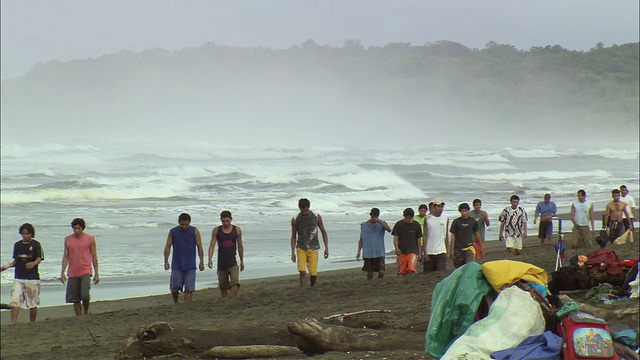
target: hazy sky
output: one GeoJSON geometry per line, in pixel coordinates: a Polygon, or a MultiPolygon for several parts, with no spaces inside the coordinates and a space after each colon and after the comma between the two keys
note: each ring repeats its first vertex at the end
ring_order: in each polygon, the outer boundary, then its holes
{"type": "Polygon", "coordinates": [[[24,75],[35,63],[55,59],[64,61],[98,56],[126,49],[137,51],[157,47],[171,50],[199,46],[207,42],[226,45],[284,48],[299,44],[310,38],[321,44],[342,46],[345,39],[360,39],[365,47],[393,42],[409,42],[416,45],[443,40],[456,41],[473,48],[482,48],[490,40],[524,49],[534,46],[558,44],[568,49],[587,50],[600,40],[606,45],[639,42],[639,0],[548,0],[526,1],[504,0],[489,1],[467,0],[428,1],[378,0],[354,1],[335,0],[219,1],[114,0],[106,1],[68,0],[57,1],[42,0],[1,0],[1,79],[24,75]]]}

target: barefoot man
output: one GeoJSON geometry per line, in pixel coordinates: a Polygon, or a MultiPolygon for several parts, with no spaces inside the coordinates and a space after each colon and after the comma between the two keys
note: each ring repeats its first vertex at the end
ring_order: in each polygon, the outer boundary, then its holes
{"type": "Polygon", "coordinates": [[[379,218],[380,210],[374,207],[370,212],[370,219],[362,223],[356,258],[359,260],[362,250],[364,263],[362,270],[367,272],[367,279],[372,279],[374,271],[378,273],[378,278],[383,278],[385,271],[385,246],[384,241],[385,231],[391,232],[391,229],[387,223],[379,218]]]}
{"type": "Polygon", "coordinates": [[[213,265],[212,259],[217,243],[218,247],[218,256],[217,267],[218,281],[222,298],[227,296],[230,289],[232,297],[237,295],[240,287],[239,277],[239,273],[244,270],[244,249],[242,239],[242,231],[240,227],[232,224],[232,216],[230,211],[225,210],[220,213],[221,226],[215,227],[212,232],[211,242],[208,251],[208,265],[211,269],[213,265]],[[236,253],[238,253],[240,261],[240,265],[237,264],[236,253]]]}
{"type": "MultiPolygon", "coordinates": [[[[624,217],[631,218],[628,209],[628,205],[620,200],[621,193],[619,189],[614,189],[612,192],[612,201],[607,204],[605,214],[605,227],[608,227],[609,231],[609,242],[612,242],[616,239],[624,234],[625,230],[623,222],[624,217]]],[[[633,222],[630,222],[630,228],[633,232],[633,222]]]]}
{"type": "Polygon", "coordinates": [[[553,229],[553,225],[552,218],[556,215],[557,211],[557,207],[555,202],[551,201],[551,196],[548,192],[544,197],[543,201],[538,203],[535,210],[535,214],[533,223],[536,224],[537,219],[540,217],[540,222],[538,236],[540,244],[544,244],[546,239],[551,240],[553,229]]]}
{"type": "Polygon", "coordinates": [[[63,254],[61,275],[60,279],[63,284],[67,282],[66,295],[66,303],[73,303],[75,314],[76,316],[87,315],[89,310],[90,302],[90,286],[92,274],[94,284],[98,284],[100,280],[98,272],[98,261],[95,237],[84,232],[85,228],[85,222],[82,218],[77,218],[72,221],[71,226],[74,233],[66,237],[64,243],[64,254],[63,254]],[[68,282],[65,273],[68,265],[68,282]],[[95,274],[92,273],[92,265],[95,272],[95,274]]]}
{"type": "Polygon", "coordinates": [[[306,270],[308,269],[310,277],[310,287],[315,286],[317,278],[318,256],[318,249],[320,248],[318,236],[318,228],[322,235],[324,246],[324,258],[327,259],[329,255],[328,242],[328,236],[320,215],[313,213],[310,209],[310,201],[305,198],[301,198],[298,202],[299,214],[291,220],[292,233],[291,234],[291,260],[295,263],[297,258],[297,266],[299,273],[299,281],[301,287],[306,287],[306,270]]]}
{"type": "Polygon", "coordinates": [[[523,243],[527,236],[527,215],[525,209],[519,205],[520,199],[518,195],[512,195],[510,198],[510,206],[506,207],[501,213],[499,217],[500,224],[499,237],[500,241],[504,240],[507,253],[510,255],[521,255],[523,246],[523,243]]]}
{"type": "Polygon", "coordinates": [[[192,301],[193,292],[195,292],[196,276],[196,268],[203,272],[204,268],[203,259],[204,255],[200,231],[195,227],[190,225],[191,221],[190,215],[186,213],[181,213],[178,219],[179,225],[172,228],[169,232],[165,246],[164,253],[164,266],[165,270],[171,269],[170,282],[170,291],[172,295],[174,303],[178,303],[179,297],[179,292],[184,292],[184,302],[192,301]],[[196,250],[199,258],[199,263],[196,267],[196,250]],[[169,258],[173,247],[173,251],[171,263],[169,263],[169,258]]]}
{"type": "Polygon", "coordinates": [[[1,266],[1,271],[4,271],[11,267],[15,267],[14,280],[11,292],[10,309],[11,307],[11,321],[13,325],[16,325],[19,313],[21,307],[29,309],[30,321],[36,321],[38,306],[40,302],[39,298],[40,290],[40,279],[38,266],[44,258],[44,252],[40,243],[34,239],[35,231],[33,225],[26,223],[19,227],[19,233],[23,239],[14,243],[13,258],[14,260],[1,266]]]}

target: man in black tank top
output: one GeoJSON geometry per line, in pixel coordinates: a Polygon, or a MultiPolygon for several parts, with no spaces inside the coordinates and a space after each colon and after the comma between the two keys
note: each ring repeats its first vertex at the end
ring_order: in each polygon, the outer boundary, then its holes
{"type": "Polygon", "coordinates": [[[329,254],[328,245],[328,236],[323,224],[321,216],[313,213],[310,209],[310,200],[303,198],[298,201],[299,214],[291,220],[292,231],[291,238],[291,258],[294,263],[298,260],[298,266],[300,286],[305,288],[306,284],[306,272],[308,268],[310,276],[310,286],[315,286],[317,278],[318,250],[320,247],[318,237],[318,228],[321,232],[324,245],[324,259],[328,258],[329,254]]]}
{"type": "Polygon", "coordinates": [[[228,296],[228,291],[231,290],[231,296],[237,295],[240,286],[239,279],[239,272],[244,270],[243,254],[242,231],[240,227],[231,224],[232,218],[230,211],[221,211],[220,218],[222,225],[214,228],[212,232],[212,236],[210,246],[208,250],[208,265],[211,269],[213,265],[212,258],[217,243],[218,247],[218,255],[217,270],[219,286],[222,297],[228,296]],[[238,266],[236,255],[236,250],[240,259],[240,265],[238,266]]]}

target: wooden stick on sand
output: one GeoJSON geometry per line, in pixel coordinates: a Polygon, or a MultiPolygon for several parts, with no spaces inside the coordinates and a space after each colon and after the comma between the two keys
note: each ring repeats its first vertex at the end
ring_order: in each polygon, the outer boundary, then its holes
{"type": "Polygon", "coordinates": [[[349,313],[337,314],[321,318],[324,320],[328,320],[342,317],[342,318],[350,316],[362,314],[367,313],[389,313],[392,311],[388,310],[363,310],[361,311],[353,312],[349,313]]]}

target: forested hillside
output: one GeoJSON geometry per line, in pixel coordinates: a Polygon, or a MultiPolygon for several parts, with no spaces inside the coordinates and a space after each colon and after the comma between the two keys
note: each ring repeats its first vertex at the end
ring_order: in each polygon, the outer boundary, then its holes
{"type": "Polygon", "coordinates": [[[460,121],[465,124],[480,123],[490,127],[506,123],[562,125],[567,128],[579,127],[587,131],[600,131],[604,122],[616,127],[628,127],[637,133],[639,117],[639,43],[603,47],[601,43],[585,52],[567,50],[558,45],[532,48],[524,52],[511,46],[489,42],[484,49],[470,49],[459,43],[443,41],[422,46],[400,43],[365,48],[356,40],[347,40],[342,48],[318,45],[311,39],[299,45],[283,50],[218,46],[211,43],[178,51],[155,49],[139,52],[124,51],[96,58],[63,62],[53,61],[36,65],[26,76],[2,81],[2,127],[32,126],[50,128],[81,125],[87,122],[149,126],[165,119],[197,124],[234,122],[248,126],[263,118],[286,118],[325,122],[332,125],[352,123],[361,126],[371,120],[411,124],[460,121]]]}

